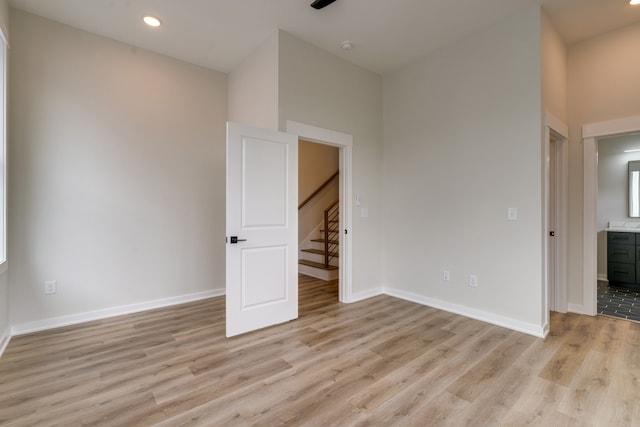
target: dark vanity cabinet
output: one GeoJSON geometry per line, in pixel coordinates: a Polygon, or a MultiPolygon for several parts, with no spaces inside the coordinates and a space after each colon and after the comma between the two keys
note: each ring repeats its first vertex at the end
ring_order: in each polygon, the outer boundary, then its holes
{"type": "Polygon", "coordinates": [[[640,233],[628,232],[607,232],[607,267],[609,284],[631,288],[640,288],[640,233]]]}

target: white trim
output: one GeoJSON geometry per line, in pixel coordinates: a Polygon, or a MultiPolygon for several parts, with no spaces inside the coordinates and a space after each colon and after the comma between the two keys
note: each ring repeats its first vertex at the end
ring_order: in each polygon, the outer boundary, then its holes
{"type": "Polygon", "coordinates": [[[444,301],[431,298],[397,289],[385,287],[383,292],[387,295],[431,307],[496,325],[538,337],[544,338],[548,331],[548,327],[530,323],[524,322],[492,313],[444,301]]]}
{"type": "Polygon", "coordinates": [[[582,139],[591,138],[595,138],[613,136],[628,133],[632,133],[640,131],[640,116],[633,116],[635,117],[630,117],[594,123],[582,125],[582,139]]]}
{"type": "Polygon", "coordinates": [[[10,341],[12,336],[11,333],[11,329],[9,325],[2,333],[0,336],[0,358],[1,358],[8,345],[10,341]]]}
{"type": "Polygon", "coordinates": [[[11,330],[13,336],[87,322],[97,320],[161,308],[215,297],[225,295],[225,288],[178,296],[123,306],[110,308],[83,313],[39,320],[15,325],[13,325],[11,330]]]}
{"type": "Polygon", "coordinates": [[[549,273],[549,248],[550,240],[548,231],[550,230],[550,217],[549,213],[550,197],[550,170],[551,148],[551,129],[546,125],[544,131],[543,154],[543,172],[542,181],[543,185],[542,192],[543,196],[542,205],[542,216],[543,220],[542,229],[542,240],[543,244],[541,248],[542,252],[542,276],[543,280],[541,304],[542,309],[541,314],[541,318],[546,325],[549,321],[551,306],[551,297],[552,293],[550,288],[549,273]]]}
{"type": "Polygon", "coordinates": [[[583,294],[582,309],[585,314],[596,315],[597,311],[596,300],[597,266],[597,234],[596,230],[597,226],[597,143],[595,138],[592,137],[583,139],[583,246],[583,294]]]}
{"type": "Polygon", "coordinates": [[[545,126],[546,126],[552,129],[562,137],[568,140],[569,134],[568,126],[563,122],[559,119],[550,113],[545,111],[545,126]]]}
{"type": "MultiPolygon", "coordinates": [[[[542,330],[542,335],[538,337],[545,338],[546,338],[550,330],[550,326],[549,323],[547,323],[543,325],[542,330]]],[[[537,336],[539,335],[534,335],[537,336]]]]}
{"type": "Polygon", "coordinates": [[[353,139],[352,135],[297,122],[286,120],[286,133],[295,134],[311,142],[333,145],[341,147],[346,146],[353,147],[353,139]]]}
{"type": "Polygon", "coordinates": [[[543,276],[544,284],[543,307],[543,319],[545,324],[549,324],[549,311],[567,312],[567,302],[568,284],[567,275],[568,205],[568,126],[549,113],[545,113],[544,175],[544,198],[543,203],[544,207],[543,214],[544,221],[543,232],[543,276]],[[551,155],[555,156],[555,199],[554,203],[555,209],[554,215],[555,219],[555,236],[552,240],[555,244],[554,280],[555,288],[551,289],[548,278],[548,261],[549,233],[550,177],[550,159],[551,155]],[[551,138],[555,134],[558,144],[552,152],[551,138]]]}
{"type": "Polygon", "coordinates": [[[352,197],[352,183],[353,179],[352,166],[352,159],[353,139],[352,135],[288,120],[286,124],[286,132],[312,142],[340,147],[340,175],[339,179],[340,193],[340,230],[346,230],[347,234],[340,233],[339,298],[340,302],[353,302],[352,288],[353,236],[352,220],[353,216],[352,197]]]}
{"type": "Polygon", "coordinates": [[[351,295],[350,299],[346,301],[341,301],[347,303],[354,303],[385,294],[384,288],[380,287],[356,293],[351,295]]]}
{"type": "Polygon", "coordinates": [[[585,311],[584,306],[581,304],[568,303],[568,311],[572,313],[581,314],[587,314],[585,311]]]}
{"type": "MultiPolygon", "coordinates": [[[[47,319],[15,325],[11,329],[7,328],[1,337],[0,344],[0,355],[1,357],[12,336],[16,336],[60,327],[78,324],[113,317],[177,305],[224,295],[226,290],[224,288],[176,297],[84,313],[80,314],[47,319]]],[[[463,306],[388,287],[380,287],[352,294],[347,303],[354,303],[382,295],[386,295],[452,313],[539,337],[544,338],[548,332],[548,325],[541,326],[498,315],[492,313],[463,306]]],[[[581,306],[569,303],[569,311],[582,314],[581,306]]]]}
{"type": "Polygon", "coordinates": [[[340,194],[339,196],[342,201],[340,205],[340,230],[346,230],[348,234],[340,233],[340,253],[345,255],[340,257],[339,274],[339,297],[341,302],[349,301],[353,299],[352,275],[353,253],[353,218],[352,195],[352,146],[344,146],[340,151],[340,167],[345,173],[340,175],[340,194]]]}
{"type": "Polygon", "coordinates": [[[599,281],[608,282],[608,277],[606,275],[602,274],[598,274],[597,276],[597,280],[599,281]]]}
{"type": "Polygon", "coordinates": [[[560,282],[560,286],[556,286],[556,301],[561,308],[567,311],[569,282],[568,277],[568,257],[569,223],[569,140],[567,136],[563,136],[559,152],[558,165],[559,170],[556,176],[559,181],[557,186],[556,199],[556,220],[559,230],[557,234],[556,259],[556,285],[560,282]]]}

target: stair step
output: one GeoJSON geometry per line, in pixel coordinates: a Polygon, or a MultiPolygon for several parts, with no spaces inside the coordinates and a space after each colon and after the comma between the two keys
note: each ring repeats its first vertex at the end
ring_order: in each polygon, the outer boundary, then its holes
{"type": "MultiPolygon", "coordinates": [[[[323,243],[326,241],[323,239],[311,239],[312,242],[316,242],[323,243]]],[[[329,243],[332,244],[339,244],[339,241],[337,240],[329,240],[329,243]]]]}
{"type": "Polygon", "coordinates": [[[299,264],[317,268],[327,270],[337,270],[338,268],[339,267],[335,266],[330,265],[329,267],[325,267],[324,264],[306,260],[299,260],[299,264]]]}
{"type": "MultiPolygon", "coordinates": [[[[315,249],[302,249],[301,251],[320,255],[324,256],[324,252],[323,250],[315,249]]],[[[339,257],[339,254],[336,252],[330,252],[329,255],[331,257],[339,257]]]]}

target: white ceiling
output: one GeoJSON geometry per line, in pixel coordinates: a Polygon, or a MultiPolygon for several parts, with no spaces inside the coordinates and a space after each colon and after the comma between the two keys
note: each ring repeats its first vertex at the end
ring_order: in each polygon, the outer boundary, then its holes
{"type": "Polygon", "coordinates": [[[230,72],[254,49],[278,28],[370,70],[384,75],[418,59],[427,53],[490,25],[523,8],[540,4],[544,7],[559,32],[568,44],[620,27],[640,22],[640,7],[630,6],[626,0],[340,0],[319,11],[310,7],[312,0],[10,0],[11,6],[87,31],[223,72],[230,72]],[[152,29],[142,24],[141,18],[149,13],[163,20],[163,27],[152,29]],[[354,48],[347,52],[339,47],[346,40],[353,42],[354,48]]]}

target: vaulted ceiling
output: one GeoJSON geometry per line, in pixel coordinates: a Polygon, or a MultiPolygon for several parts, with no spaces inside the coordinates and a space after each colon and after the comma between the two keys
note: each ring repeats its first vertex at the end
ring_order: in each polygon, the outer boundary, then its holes
{"type": "Polygon", "coordinates": [[[524,8],[541,5],[565,41],[569,44],[627,25],[640,22],[640,6],[630,6],[626,0],[339,0],[320,11],[310,7],[311,0],[10,0],[11,6],[87,31],[223,72],[231,71],[273,32],[280,28],[299,38],[333,53],[365,68],[384,75],[418,59],[429,52],[470,34],[524,8]],[[155,30],[146,26],[140,21],[144,15],[155,15],[164,24],[155,30]],[[340,47],[343,41],[353,42],[353,48],[347,52],[340,47]]]}

